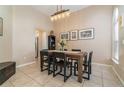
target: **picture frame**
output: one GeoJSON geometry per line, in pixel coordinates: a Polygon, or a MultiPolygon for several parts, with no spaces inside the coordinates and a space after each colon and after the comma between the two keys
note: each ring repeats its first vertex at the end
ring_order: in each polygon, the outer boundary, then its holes
{"type": "Polygon", "coordinates": [[[3,19],[4,18],[0,17],[0,36],[3,36],[3,19]]]}
{"type": "Polygon", "coordinates": [[[69,32],[63,32],[61,33],[60,34],[60,39],[69,40],[69,32]]]}
{"type": "Polygon", "coordinates": [[[79,40],[86,39],[84,40],[90,39],[94,39],[94,28],[90,28],[88,29],[83,29],[79,31],[79,40]]]}
{"type": "Polygon", "coordinates": [[[78,40],[78,30],[74,30],[70,32],[70,36],[71,40],[78,40]]]}

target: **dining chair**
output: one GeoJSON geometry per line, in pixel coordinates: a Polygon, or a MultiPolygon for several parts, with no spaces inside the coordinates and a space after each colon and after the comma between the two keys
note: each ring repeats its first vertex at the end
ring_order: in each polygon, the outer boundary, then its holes
{"type": "Polygon", "coordinates": [[[48,63],[48,59],[49,55],[48,53],[48,49],[44,49],[40,51],[40,61],[41,71],[48,70],[48,64],[50,64],[50,67],[53,61],[53,59],[51,57],[49,62],[51,63],[48,63]]]}
{"type": "MultiPolygon", "coordinates": [[[[71,61],[72,63],[72,67],[75,69],[74,66],[75,68],[74,63],[79,61],[78,60],[77,58],[68,58],[69,62],[71,61]]],[[[72,49],[72,51],[79,52],[81,52],[81,49],[72,49]]],[[[74,75],[76,75],[76,73],[74,69],[74,75]]],[[[78,66],[78,65],[77,64],[77,66],[78,66]]],[[[77,68],[78,70],[78,67],[77,68]]]]}
{"type": "MultiPolygon", "coordinates": [[[[84,63],[83,62],[84,70],[83,70],[83,73],[86,73],[87,74],[87,77],[86,76],[83,76],[84,79],[90,80],[91,71],[92,71],[92,64],[91,64],[92,63],[92,55],[93,55],[93,51],[90,52],[89,55],[86,54],[84,57],[84,63]],[[87,56],[89,56],[87,57],[87,56]]],[[[77,76],[76,71],[78,67],[77,66],[78,66],[78,63],[76,61],[74,65],[74,71],[76,76],[77,76]]]]}
{"type": "Polygon", "coordinates": [[[41,50],[40,53],[40,61],[41,71],[47,70],[48,69],[47,66],[48,68],[47,62],[48,64],[48,54],[47,50],[41,50]]]}
{"type": "Polygon", "coordinates": [[[81,49],[72,49],[72,51],[81,52],[81,49]]]}
{"type": "Polygon", "coordinates": [[[59,74],[60,75],[64,76],[64,82],[66,82],[66,81],[72,74],[72,63],[68,62],[67,59],[66,55],[63,53],[57,52],[53,52],[54,57],[53,66],[53,77],[54,77],[59,74]],[[60,71],[58,73],[55,69],[55,66],[60,67],[60,71]],[[70,73],[68,76],[66,75],[67,71],[68,70],[70,71],[70,73]],[[71,67],[70,68],[70,70],[68,68],[67,70],[67,66],[71,67]],[[62,74],[62,73],[64,69],[64,74],[62,74]]]}

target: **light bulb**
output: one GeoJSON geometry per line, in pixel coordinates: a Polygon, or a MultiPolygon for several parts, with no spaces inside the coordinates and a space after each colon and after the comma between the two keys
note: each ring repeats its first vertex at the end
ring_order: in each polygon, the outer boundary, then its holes
{"type": "Polygon", "coordinates": [[[58,16],[58,19],[62,18],[61,17],[60,13],[58,16]]]}
{"type": "Polygon", "coordinates": [[[55,14],[54,19],[55,20],[57,20],[57,16],[55,14]]]}
{"type": "Polygon", "coordinates": [[[51,21],[55,20],[54,19],[54,17],[51,17],[51,21]]]}
{"type": "Polygon", "coordinates": [[[62,13],[62,18],[64,18],[65,17],[65,13],[62,13]]]}
{"type": "Polygon", "coordinates": [[[70,16],[70,12],[66,12],[66,15],[69,16],[70,16]]]}

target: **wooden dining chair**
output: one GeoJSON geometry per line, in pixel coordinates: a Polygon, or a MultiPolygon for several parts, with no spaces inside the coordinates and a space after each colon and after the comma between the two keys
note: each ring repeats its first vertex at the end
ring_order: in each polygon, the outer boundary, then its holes
{"type": "Polygon", "coordinates": [[[47,66],[48,68],[47,62],[48,64],[48,54],[47,50],[41,50],[40,53],[40,61],[41,71],[47,70],[48,69],[47,66]]]}
{"type": "Polygon", "coordinates": [[[82,52],[81,51],[81,49],[72,49],[72,51],[82,52]]]}
{"type": "MultiPolygon", "coordinates": [[[[48,70],[48,56],[49,58],[48,50],[46,49],[44,49],[40,51],[40,61],[41,71],[48,70]]],[[[50,57],[50,63],[49,63],[50,65],[50,67],[53,61],[52,57],[51,59],[50,57]]]]}
{"type": "Polygon", "coordinates": [[[66,55],[64,53],[54,52],[53,53],[54,57],[53,66],[53,77],[54,77],[59,74],[60,75],[64,76],[64,82],[66,82],[66,81],[72,74],[72,63],[68,62],[67,59],[66,55]],[[70,74],[67,76],[66,74],[67,70],[67,66],[71,67],[70,68],[70,74]],[[55,66],[60,67],[60,71],[58,73],[55,69],[55,66]],[[64,74],[62,74],[62,70],[64,70],[64,74]]]}
{"type": "MultiPolygon", "coordinates": [[[[86,76],[83,76],[84,79],[90,80],[91,70],[92,72],[92,67],[91,62],[92,64],[92,58],[93,52],[92,50],[89,54],[89,56],[86,54],[84,57],[84,63],[83,64],[84,68],[83,73],[86,73],[87,74],[87,78],[86,76]]],[[[75,62],[74,67],[75,76],[77,76],[76,72],[78,64],[79,63],[75,62]]]]}
{"type": "MultiPolygon", "coordinates": [[[[69,62],[71,61],[72,62],[72,66],[73,68],[76,69],[74,68],[75,67],[74,64],[75,62],[78,62],[78,59],[77,58],[68,58],[69,62]]],[[[72,51],[75,51],[75,52],[81,52],[81,49],[72,49],[72,51]]],[[[76,75],[76,73],[74,69],[74,75],[76,75]]],[[[79,66],[77,65],[77,66],[79,66]]],[[[77,67],[78,68],[78,67],[77,67]]]]}

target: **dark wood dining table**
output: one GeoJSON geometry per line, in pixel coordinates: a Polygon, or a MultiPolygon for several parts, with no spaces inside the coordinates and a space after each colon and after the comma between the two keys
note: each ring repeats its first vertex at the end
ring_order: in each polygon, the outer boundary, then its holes
{"type": "Polygon", "coordinates": [[[79,60],[78,63],[78,81],[77,79],[78,82],[82,83],[83,67],[82,68],[83,62],[84,55],[87,53],[85,52],[70,51],[66,51],[54,50],[48,50],[48,53],[51,54],[54,52],[58,52],[65,53],[66,56],[71,58],[75,58],[79,60]]]}

